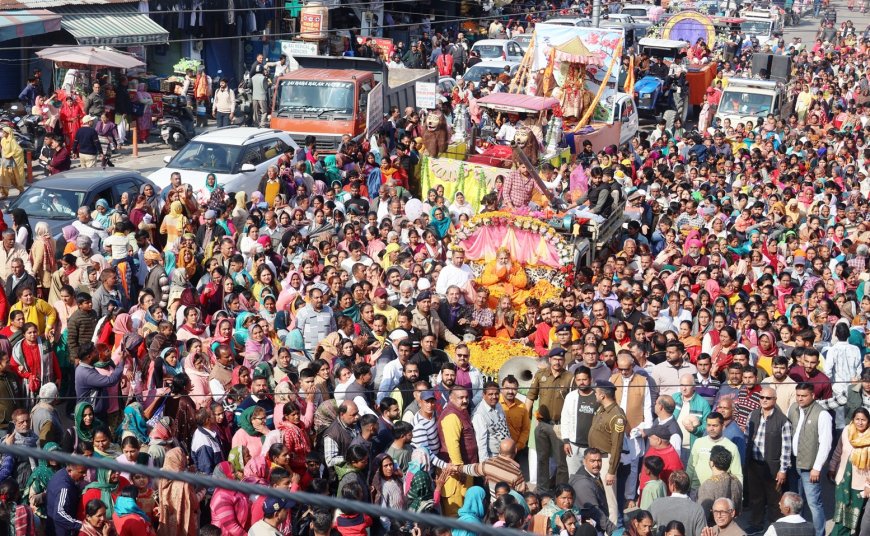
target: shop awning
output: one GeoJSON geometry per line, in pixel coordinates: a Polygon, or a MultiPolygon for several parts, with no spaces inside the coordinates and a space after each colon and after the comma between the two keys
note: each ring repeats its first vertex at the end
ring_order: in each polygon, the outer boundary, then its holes
{"type": "Polygon", "coordinates": [[[61,29],[61,16],[46,10],[14,10],[10,11],[0,11],[0,41],[3,41],[53,32],[61,29]]]}
{"type": "Polygon", "coordinates": [[[168,43],[169,33],[145,14],[137,11],[136,4],[113,5],[109,4],[91,4],[87,5],[65,6],[51,9],[56,13],[62,15],[61,26],[72,35],[80,45],[116,46],[132,46],[162,44],[168,43]]]}

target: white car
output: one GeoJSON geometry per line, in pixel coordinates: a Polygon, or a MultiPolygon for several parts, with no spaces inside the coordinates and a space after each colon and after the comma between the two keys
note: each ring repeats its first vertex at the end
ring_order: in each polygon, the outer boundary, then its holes
{"type": "Polygon", "coordinates": [[[287,132],[273,129],[245,127],[225,127],[201,134],[193,139],[174,155],[165,157],[166,166],[152,173],[148,178],[161,188],[169,185],[172,173],[180,172],[183,183],[192,185],[194,193],[198,193],[204,188],[207,175],[214,172],[218,183],[223,186],[226,192],[252,192],[256,190],[260,181],[270,165],[277,165],[278,159],[286,153],[294,154],[298,146],[287,132]]]}
{"type": "Polygon", "coordinates": [[[477,52],[482,60],[487,60],[522,61],[524,53],[522,47],[515,41],[508,39],[485,39],[474,42],[471,50],[477,52]]]}

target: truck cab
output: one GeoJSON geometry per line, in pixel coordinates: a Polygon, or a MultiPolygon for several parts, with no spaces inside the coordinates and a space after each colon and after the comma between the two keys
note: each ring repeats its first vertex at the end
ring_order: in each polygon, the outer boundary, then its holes
{"type": "Polygon", "coordinates": [[[724,90],[715,117],[722,122],[726,118],[730,120],[732,126],[750,121],[756,126],[766,118],[768,114],[772,114],[777,118],[781,117],[783,104],[785,97],[785,90],[783,85],[775,81],[733,78],[728,81],[728,85],[724,90]]]}
{"type": "Polygon", "coordinates": [[[740,29],[742,33],[752,37],[756,37],[760,45],[763,46],[769,42],[774,45],[777,35],[782,35],[782,25],[781,20],[777,17],[773,17],[768,11],[760,11],[746,10],[741,12],[741,16],[740,29]]]}

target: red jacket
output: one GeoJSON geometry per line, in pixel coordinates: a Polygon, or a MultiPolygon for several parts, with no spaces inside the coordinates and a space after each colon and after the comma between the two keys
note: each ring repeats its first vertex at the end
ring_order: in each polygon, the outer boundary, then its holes
{"type": "Polygon", "coordinates": [[[338,532],[344,536],[367,536],[367,528],[372,526],[373,522],[371,517],[364,514],[353,513],[349,514],[342,514],[337,517],[333,526],[338,532]]]}
{"type": "MultiPolygon", "coordinates": [[[[667,444],[666,448],[662,449],[653,449],[651,446],[646,452],[644,457],[656,456],[660,457],[664,463],[664,467],[661,474],[659,475],[659,479],[667,483],[671,473],[678,470],[683,470],[684,467],[679,455],[671,444],[667,444]]],[[[639,483],[639,490],[643,490],[644,487],[649,480],[649,477],[646,471],[641,471],[639,483]]]]}
{"type": "Polygon", "coordinates": [[[120,517],[116,514],[111,517],[118,536],[156,536],[156,533],[151,525],[139,516],[135,514],[131,514],[120,517]]]}

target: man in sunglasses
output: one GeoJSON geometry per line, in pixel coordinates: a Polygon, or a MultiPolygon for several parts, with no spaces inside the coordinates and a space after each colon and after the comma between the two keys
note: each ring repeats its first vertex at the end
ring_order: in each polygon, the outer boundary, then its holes
{"type": "Polygon", "coordinates": [[[762,387],[758,395],[759,406],[750,413],[747,426],[746,488],[754,491],[749,496],[750,532],[767,525],[766,521],[773,522],[779,517],[779,503],[786,480],[787,472],[791,464],[792,446],[792,429],[790,421],[777,405],[777,391],[770,387],[762,387]]]}

